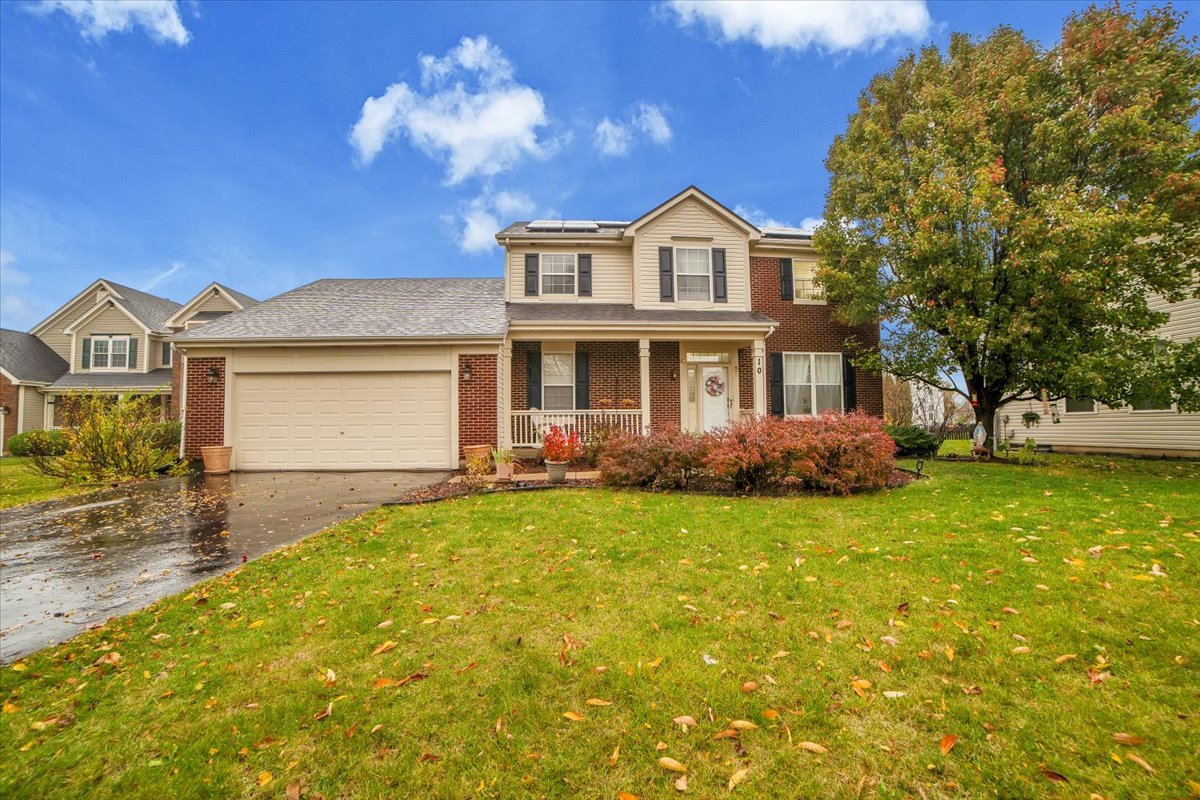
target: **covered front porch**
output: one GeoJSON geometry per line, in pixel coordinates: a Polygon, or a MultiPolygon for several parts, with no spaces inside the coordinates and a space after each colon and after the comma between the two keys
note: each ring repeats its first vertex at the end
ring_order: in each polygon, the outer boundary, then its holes
{"type": "Polygon", "coordinates": [[[605,339],[542,335],[535,339],[512,337],[503,350],[501,372],[508,384],[502,392],[502,446],[523,450],[540,446],[542,432],[553,424],[578,433],[585,442],[600,432],[644,433],[654,429],[679,428],[698,432],[722,427],[745,414],[766,413],[765,338],[740,335],[715,336],[709,331],[704,338],[655,338],[633,335],[605,339]]]}

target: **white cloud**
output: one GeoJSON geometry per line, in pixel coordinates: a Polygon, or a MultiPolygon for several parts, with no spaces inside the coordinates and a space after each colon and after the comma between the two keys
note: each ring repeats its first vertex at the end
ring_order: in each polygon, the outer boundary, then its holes
{"type": "Polygon", "coordinates": [[[31,282],[29,275],[13,266],[16,259],[10,251],[0,249],[0,314],[6,327],[21,327],[36,320],[35,309],[20,295],[12,288],[28,286],[31,282]]]}
{"type": "Polygon", "coordinates": [[[443,57],[420,55],[421,87],[418,91],[405,82],[392,83],[381,96],[368,98],[349,136],[360,164],[369,165],[388,142],[403,134],[429,157],[446,160],[446,183],[453,185],[473,176],[489,177],[514,167],[523,157],[544,157],[548,146],[538,138],[538,129],[549,124],[542,95],[529,86],[516,82],[511,61],[485,36],[463,39],[443,57]]]}
{"type": "Polygon", "coordinates": [[[759,227],[797,228],[805,232],[812,233],[822,223],[822,219],[818,217],[804,217],[799,224],[794,224],[771,217],[759,208],[748,204],[737,204],[733,210],[737,215],[759,227]]]}
{"type": "Polygon", "coordinates": [[[647,103],[641,103],[625,122],[616,122],[606,117],[596,126],[593,138],[594,145],[603,154],[609,156],[622,156],[628,154],[638,136],[643,136],[656,144],[665,145],[673,138],[673,132],[663,112],[658,106],[647,103]]]}
{"type": "Polygon", "coordinates": [[[29,7],[36,13],[48,14],[58,11],[64,12],[78,24],[84,37],[98,41],[114,32],[125,33],[136,27],[143,28],[151,38],[160,43],[171,43],[182,46],[187,44],[192,36],[183,23],[176,0],[41,0],[39,4],[29,7]]]}
{"type": "Polygon", "coordinates": [[[845,52],[860,49],[876,49],[893,40],[908,40],[922,37],[931,29],[932,21],[924,0],[668,0],[668,5],[682,25],[701,25],[725,42],[750,41],[765,49],[806,50],[810,48],[833,52],[845,52]]]}
{"type": "Polygon", "coordinates": [[[174,261],[167,269],[160,272],[144,283],[141,287],[143,291],[150,291],[168,280],[185,269],[185,264],[180,261],[174,261]]]}
{"type": "Polygon", "coordinates": [[[453,221],[461,225],[459,247],[462,252],[475,254],[487,252],[497,247],[495,235],[508,221],[515,218],[533,216],[537,204],[529,197],[521,193],[504,190],[496,193],[485,192],[472,200],[462,212],[453,221]]]}

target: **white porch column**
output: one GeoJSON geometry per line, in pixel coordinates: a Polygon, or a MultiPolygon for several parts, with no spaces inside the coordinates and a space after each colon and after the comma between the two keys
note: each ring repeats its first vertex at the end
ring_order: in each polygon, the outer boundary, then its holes
{"type": "Polygon", "coordinates": [[[752,355],[753,383],[754,391],[754,413],[759,416],[767,414],[767,402],[766,393],[767,389],[766,374],[766,362],[765,339],[760,338],[753,340],[752,355]]]}
{"type": "Polygon", "coordinates": [[[498,420],[497,439],[498,447],[502,449],[511,449],[511,431],[512,427],[510,419],[511,403],[511,349],[507,341],[499,346],[497,366],[497,408],[498,420]]]}
{"type": "Polygon", "coordinates": [[[650,426],[650,340],[645,337],[639,340],[640,385],[642,424],[643,431],[647,431],[650,426]]]}

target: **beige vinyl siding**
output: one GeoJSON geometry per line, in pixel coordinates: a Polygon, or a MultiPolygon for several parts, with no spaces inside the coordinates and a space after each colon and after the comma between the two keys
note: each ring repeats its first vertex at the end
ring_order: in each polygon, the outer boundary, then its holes
{"type": "Polygon", "coordinates": [[[26,431],[42,429],[45,423],[45,396],[35,387],[22,385],[19,389],[20,393],[21,431],[26,431]]]}
{"type": "Polygon", "coordinates": [[[635,305],[640,308],[710,308],[750,310],[748,268],[749,248],[748,237],[741,231],[696,200],[689,198],[640,228],[636,234],[634,248],[638,293],[635,305]],[[722,248],[726,249],[727,293],[727,303],[680,302],[664,303],[660,301],[659,282],[659,247],[691,247],[722,248]]]}
{"type": "MultiPolygon", "coordinates": [[[[1031,408],[1043,416],[1040,425],[1027,430],[1021,422],[1020,415],[1031,407],[1030,403],[1011,404],[997,413],[998,426],[1008,416],[1006,431],[1015,434],[1011,440],[1019,445],[1030,437],[1040,444],[1048,444],[1057,449],[1104,452],[1126,452],[1134,454],[1165,454],[1200,457],[1200,413],[1182,414],[1172,410],[1150,411],[1133,411],[1127,408],[1113,409],[1100,405],[1095,413],[1062,413],[1066,402],[1058,401],[1061,423],[1052,423],[1049,408],[1034,400],[1031,408]]],[[[1172,315],[1170,321],[1158,330],[1164,337],[1177,341],[1189,341],[1200,337],[1200,300],[1190,299],[1170,305],[1158,297],[1152,297],[1148,300],[1152,309],[1168,311],[1172,315]]]]}
{"type": "Polygon", "coordinates": [[[239,310],[238,307],[228,300],[223,294],[217,293],[216,294],[210,293],[208,297],[191,312],[189,316],[203,312],[231,312],[239,310]]]}
{"type": "Polygon", "coordinates": [[[73,368],[73,372],[84,372],[82,365],[83,346],[82,342],[84,338],[90,337],[94,334],[128,334],[138,339],[137,363],[131,367],[130,371],[144,372],[147,361],[147,338],[141,326],[117,308],[107,308],[80,326],[76,334],[76,342],[73,368]]]}
{"type": "Polygon", "coordinates": [[[153,335],[149,335],[148,353],[150,360],[150,365],[148,371],[170,366],[169,364],[164,364],[162,360],[162,348],[163,342],[161,336],[153,335]]]}
{"type": "Polygon", "coordinates": [[[591,247],[585,245],[514,245],[507,250],[506,293],[510,302],[571,302],[632,303],[632,261],[630,248],[610,245],[591,247]],[[592,258],[592,295],[588,297],[564,295],[554,295],[527,297],[524,293],[525,256],[529,253],[553,253],[590,254],[592,258]]]}
{"type": "Polygon", "coordinates": [[[95,307],[99,300],[109,296],[107,292],[102,290],[89,293],[75,302],[64,307],[51,318],[43,331],[36,335],[66,361],[70,364],[72,357],[72,336],[62,331],[90,310],[95,307]]]}

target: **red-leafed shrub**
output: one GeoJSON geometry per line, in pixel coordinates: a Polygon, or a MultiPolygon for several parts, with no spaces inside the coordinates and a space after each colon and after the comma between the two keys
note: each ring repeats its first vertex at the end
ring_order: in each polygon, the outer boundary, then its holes
{"type": "Polygon", "coordinates": [[[577,431],[573,430],[567,433],[559,425],[552,425],[543,437],[542,448],[542,454],[545,461],[558,463],[571,461],[583,455],[584,449],[581,439],[577,431]]]}
{"type": "Polygon", "coordinates": [[[833,413],[797,420],[796,450],[792,459],[792,474],[810,488],[837,494],[848,494],[852,491],[885,488],[894,468],[894,442],[884,429],[882,420],[860,413],[843,414],[833,413]]]}
{"type": "Polygon", "coordinates": [[[624,433],[614,435],[605,442],[598,461],[602,481],[609,485],[659,489],[687,489],[696,473],[703,467],[709,441],[707,437],[678,430],[655,431],[645,436],[624,433]]]}
{"type": "Polygon", "coordinates": [[[794,420],[767,416],[747,418],[733,422],[724,428],[707,435],[711,442],[705,463],[718,478],[731,484],[734,489],[741,492],[757,493],[772,489],[792,473],[798,453],[798,423],[794,420]]]}

